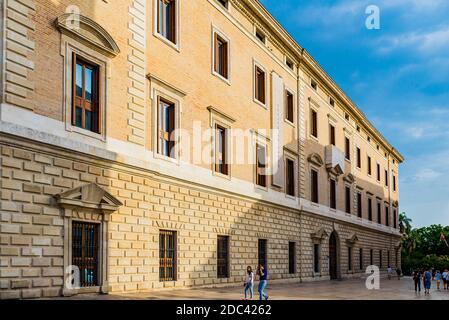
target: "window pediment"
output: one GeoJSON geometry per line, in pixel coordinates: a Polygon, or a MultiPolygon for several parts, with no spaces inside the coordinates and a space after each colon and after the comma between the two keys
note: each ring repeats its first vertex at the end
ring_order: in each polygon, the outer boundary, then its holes
{"type": "Polygon", "coordinates": [[[112,212],[117,210],[122,204],[119,200],[93,182],[86,185],[75,188],[56,195],[54,196],[58,204],[66,208],[81,208],[106,212],[112,212]]]}
{"type": "Polygon", "coordinates": [[[70,36],[81,40],[114,57],[120,53],[120,49],[110,34],[106,30],[93,20],[85,16],[77,14],[67,13],[57,18],[56,23],[57,28],[62,32],[70,36]],[[72,25],[78,25],[75,27],[72,25]]]}
{"type": "Polygon", "coordinates": [[[346,239],[347,244],[352,245],[353,245],[359,240],[356,234],[354,232],[353,235],[352,233],[348,239],[346,239]]]}
{"type": "Polygon", "coordinates": [[[326,232],[324,228],[321,228],[315,231],[315,232],[311,234],[311,238],[315,240],[319,240],[320,241],[325,238],[328,237],[328,233],[326,232]]]}
{"type": "Polygon", "coordinates": [[[313,164],[319,167],[323,166],[324,162],[322,158],[319,154],[315,153],[313,153],[308,156],[308,161],[313,164]]]}

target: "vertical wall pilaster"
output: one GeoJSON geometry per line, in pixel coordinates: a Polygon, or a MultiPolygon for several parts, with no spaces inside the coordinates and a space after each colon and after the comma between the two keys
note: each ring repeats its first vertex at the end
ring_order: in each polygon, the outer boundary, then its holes
{"type": "Polygon", "coordinates": [[[128,43],[130,50],[127,58],[129,67],[128,72],[128,91],[127,89],[128,99],[127,105],[128,113],[128,124],[131,130],[128,135],[128,141],[143,146],[145,143],[145,125],[146,103],[146,65],[145,61],[146,49],[146,0],[134,0],[129,7],[129,15],[130,19],[128,23],[128,28],[131,34],[128,43]]]}
{"type": "Polygon", "coordinates": [[[2,60],[3,64],[2,73],[2,81],[4,94],[2,101],[8,103],[32,110],[34,109],[33,95],[34,89],[34,85],[29,79],[29,75],[34,69],[34,65],[33,56],[35,48],[35,43],[32,39],[31,35],[35,29],[33,18],[36,8],[33,0],[6,0],[2,2],[3,9],[2,12],[4,25],[2,27],[3,36],[2,51],[3,55],[2,60]]]}

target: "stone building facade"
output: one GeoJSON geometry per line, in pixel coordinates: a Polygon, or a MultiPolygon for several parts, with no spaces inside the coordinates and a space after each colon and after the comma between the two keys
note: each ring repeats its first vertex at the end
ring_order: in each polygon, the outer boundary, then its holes
{"type": "Polygon", "coordinates": [[[266,264],[271,281],[309,281],[361,277],[368,265],[376,265],[385,273],[387,266],[400,266],[398,219],[398,165],[404,160],[304,49],[300,47],[256,0],[155,0],[93,1],[1,0],[1,15],[0,132],[1,184],[0,247],[0,299],[51,297],[88,292],[132,292],[177,287],[234,285],[241,282],[247,265],[266,264]],[[243,149],[236,141],[243,138],[243,149]]]}

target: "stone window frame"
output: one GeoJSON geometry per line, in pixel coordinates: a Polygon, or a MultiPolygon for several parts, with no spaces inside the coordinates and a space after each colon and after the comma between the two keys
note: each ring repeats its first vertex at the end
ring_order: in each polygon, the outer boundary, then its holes
{"type": "Polygon", "coordinates": [[[296,103],[297,96],[295,91],[288,86],[284,84],[284,122],[288,124],[294,128],[296,128],[296,124],[297,120],[296,121],[297,115],[297,101],[296,103]],[[293,111],[293,122],[287,119],[288,109],[288,101],[287,96],[288,94],[292,95],[293,103],[293,107],[292,105],[293,111]]]}
{"type": "Polygon", "coordinates": [[[226,36],[216,25],[212,24],[211,47],[211,73],[218,78],[226,83],[226,84],[231,85],[232,68],[231,57],[231,41],[228,36],[226,36]],[[215,70],[215,64],[216,54],[215,50],[216,48],[215,43],[216,35],[226,41],[227,47],[227,77],[223,76],[215,70]]]}
{"type": "Polygon", "coordinates": [[[87,137],[106,142],[107,132],[108,131],[106,117],[107,119],[107,88],[110,69],[110,58],[98,51],[94,50],[69,36],[62,33],[61,54],[64,58],[64,81],[63,85],[64,97],[63,117],[65,124],[65,130],[69,132],[73,132],[87,137]],[[96,133],[82,128],[77,127],[72,124],[73,74],[74,55],[75,55],[89,62],[98,66],[98,91],[99,99],[98,103],[100,123],[99,122],[100,133],[96,133]]]}
{"type": "Polygon", "coordinates": [[[178,52],[180,52],[181,48],[180,39],[181,30],[180,17],[180,0],[175,0],[175,44],[166,38],[158,32],[158,4],[159,0],[153,0],[153,36],[160,40],[178,52]]]}
{"type": "Polygon", "coordinates": [[[319,130],[319,111],[320,105],[315,100],[310,97],[309,98],[309,115],[308,119],[309,123],[308,134],[309,139],[316,141],[314,142],[319,142],[320,137],[319,130]],[[316,113],[316,136],[313,135],[312,130],[312,111],[316,113]]]}
{"type": "Polygon", "coordinates": [[[180,165],[181,141],[180,129],[182,124],[182,103],[185,93],[182,91],[150,75],[148,77],[151,81],[151,89],[150,94],[152,110],[151,109],[152,121],[152,148],[153,158],[170,162],[179,166],[180,165]],[[159,101],[160,97],[174,104],[175,110],[175,127],[174,131],[175,137],[175,158],[173,158],[160,154],[158,150],[158,141],[159,137],[158,130],[158,115],[159,101]]]}
{"type": "Polygon", "coordinates": [[[269,148],[271,143],[271,139],[267,136],[264,135],[257,131],[252,130],[252,137],[253,135],[252,142],[253,157],[254,163],[253,178],[254,188],[259,190],[268,191],[270,183],[269,178],[271,175],[269,174],[270,170],[269,156],[271,151],[269,148]],[[264,187],[257,184],[257,148],[256,150],[257,145],[261,145],[265,147],[266,158],[266,168],[265,166],[266,174],[266,186],[264,187]]]}
{"type": "Polygon", "coordinates": [[[284,193],[286,198],[294,200],[297,200],[298,194],[298,176],[299,172],[298,167],[298,162],[297,155],[291,151],[286,149],[284,149],[283,162],[284,160],[284,193]],[[293,161],[294,165],[294,196],[290,195],[287,194],[287,160],[289,160],[293,161]]]}
{"type": "Polygon", "coordinates": [[[320,228],[320,229],[311,234],[312,244],[312,275],[314,278],[317,277],[321,277],[322,275],[322,262],[323,256],[322,252],[323,250],[323,246],[322,244],[324,239],[328,239],[329,235],[325,230],[324,228],[320,228]],[[315,272],[315,250],[315,245],[318,245],[318,268],[319,272],[315,272]]]}
{"type": "Polygon", "coordinates": [[[93,182],[61,193],[54,196],[56,202],[61,209],[64,220],[63,279],[64,277],[62,295],[65,296],[70,296],[83,293],[108,293],[109,289],[108,280],[108,230],[110,218],[110,214],[118,210],[119,207],[123,205],[120,201],[93,182]],[[73,221],[99,224],[98,273],[98,285],[93,287],[70,288],[67,286],[69,279],[69,272],[72,273],[72,229],[73,221]]]}
{"type": "Polygon", "coordinates": [[[253,59],[253,64],[252,73],[253,83],[252,88],[253,94],[252,92],[253,102],[254,102],[265,109],[268,109],[268,72],[266,68],[260,63],[257,60],[253,59]],[[264,97],[265,101],[264,103],[260,101],[257,99],[256,88],[256,84],[257,80],[256,75],[256,69],[258,68],[264,72],[265,81],[264,82],[264,97]]]}
{"type": "Polygon", "coordinates": [[[236,120],[212,106],[206,107],[209,111],[210,115],[209,123],[211,131],[211,169],[212,175],[223,178],[228,180],[232,180],[232,169],[231,160],[233,159],[232,136],[232,125],[236,120]],[[218,125],[226,130],[226,159],[228,164],[227,171],[227,175],[216,172],[215,168],[216,160],[216,131],[215,129],[218,125]]]}

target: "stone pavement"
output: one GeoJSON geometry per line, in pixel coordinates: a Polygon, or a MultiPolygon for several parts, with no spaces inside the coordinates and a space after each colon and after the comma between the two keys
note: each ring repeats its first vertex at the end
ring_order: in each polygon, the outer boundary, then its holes
{"type": "MultiPolygon", "coordinates": [[[[380,286],[380,290],[367,290],[365,286],[365,280],[361,279],[355,280],[333,281],[311,282],[299,284],[269,284],[266,291],[270,295],[270,299],[277,300],[449,300],[449,291],[436,291],[436,283],[432,283],[431,295],[425,295],[423,292],[415,294],[413,282],[411,278],[406,277],[398,281],[396,277],[390,280],[386,279],[381,279],[380,286]]],[[[184,289],[156,291],[147,293],[123,294],[97,295],[79,295],[70,299],[91,300],[116,300],[123,299],[128,300],[132,299],[143,300],[202,300],[206,299],[217,300],[240,300],[243,296],[243,286],[239,287],[223,288],[212,288],[184,289]]],[[[255,298],[257,298],[257,282],[254,287],[255,298]]]]}

